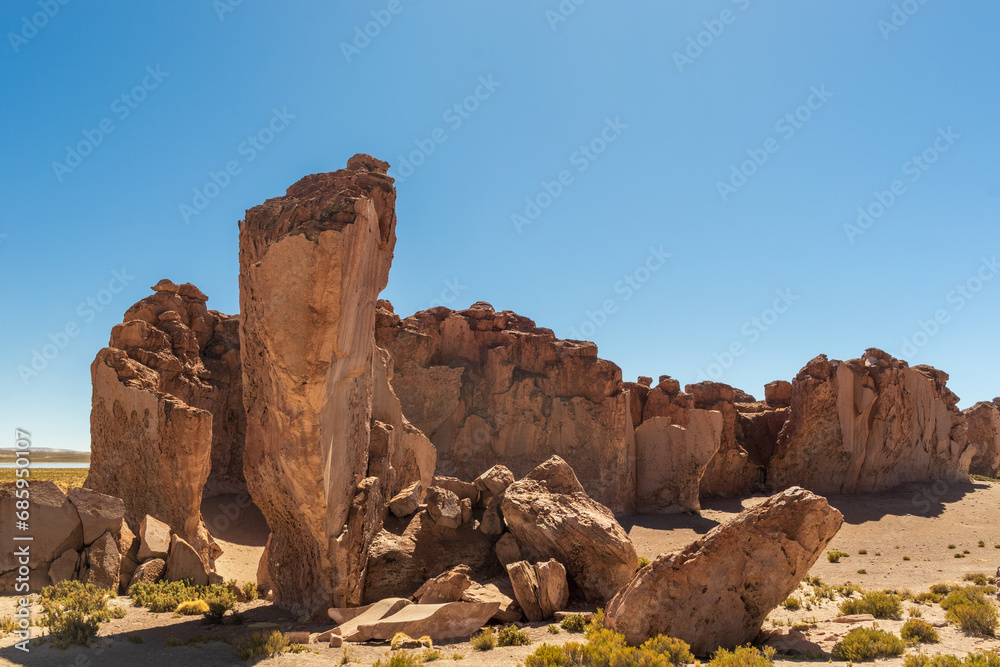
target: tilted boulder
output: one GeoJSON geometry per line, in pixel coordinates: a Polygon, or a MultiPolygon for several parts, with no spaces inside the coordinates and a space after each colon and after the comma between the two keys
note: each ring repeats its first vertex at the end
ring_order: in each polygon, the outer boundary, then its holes
{"type": "Polygon", "coordinates": [[[99,351],[91,367],[93,398],[91,417],[92,457],[86,488],[124,500],[126,522],[136,527],[147,513],[164,522],[191,543],[208,565],[222,553],[205,527],[199,510],[206,484],[224,492],[245,488],[241,471],[245,421],[242,406],[241,372],[235,338],[238,319],[206,308],[207,297],[192,285],[162,280],[153,288],[154,294],[139,301],[126,312],[123,323],[113,327],[108,347],[99,351]]]}
{"type": "Polygon", "coordinates": [[[86,551],[86,558],[85,573],[81,578],[84,583],[91,584],[117,592],[120,585],[120,574],[121,558],[115,538],[110,532],[106,532],[91,545],[86,551]]]}
{"type": "Polygon", "coordinates": [[[47,572],[52,584],[58,584],[63,581],[75,579],[80,561],[80,555],[75,549],[67,549],[60,557],[53,561],[47,572]]]}
{"type": "Polygon", "coordinates": [[[1000,397],[992,402],[981,402],[964,411],[968,426],[968,440],[969,444],[976,447],[977,451],[970,465],[969,472],[973,474],[996,478],[1000,471],[1000,397]]]}
{"type": "Polygon", "coordinates": [[[744,512],[683,549],[661,555],[635,575],[606,607],[606,626],[624,635],[628,643],[638,645],[659,633],[688,642],[696,655],[709,655],[720,647],[731,649],[756,639],[768,613],[781,604],[798,585],[842,525],[843,516],[822,498],[800,488],[791,488],[744,512]]]}
{"type": "Polygon", "coordinates": [[[793,382],[791,417],[781,432],[768,472],[768,485],[776,491],[796,484],[818,493],[864,493],[888,489],[903,483],[932,480],[967,481],[969,468],[977,448],[968,444],[965,417],[957,408],[958,397],[945,386],[949,375],[928,366],[911,367],[878,349],[868,349],[862,358],[844,362],[828,360],[824,354],[814,359],[801,370],[793,382]]]}
{"type": "Polygon", "coordinates": [[[611,598],[631,577],[639,563],[633,544],[610,510],[587,495],[568,464],[559,457],[555,456],[506,489],[501,507],[505,524],[516,539],[526,560],[540,562],[555,559],[564,565],[568,575],[589,601],[602,603],[611,598]]]}
{"type": "Polygon", "coordinates": [[[472,586],[474,582],[469,577],[469,568],[464,564],[447,571],[428,581],[415,592],[413,596],[418,604],[435,604],[447,602],[453,602],[461,600],[466,590],[472,586]]]}
{"type": "Polygon", "coordinates": [[[565,567],[553,559],[543,563],[530,564],[526,560],[507,565],[507,569],[516,599],[529,622],[537,622],[554,617],[555,612],[564,609],[568,601],[569,591],[565,567]]]}
{"type": "Polygon", "coordinates": [[[152,583],[158,582],[165,570],[166,564],[164,560],[159,558],[155,558],[143,562],[139,564],[129,582],[128,588],[139,582],[152,583]]]}
{"type": "Polygon", "coordinates": [[[91,544],[105,533],[110,532],[115,535],[121,533],[125,511],[124,502],[120,499],[93,491],[85,488],[76,487],[69,490],[67,496],[76,508],[82,522],[84,544],[91,544]]]}
{"type": "Polygon", "coordinates": [[[437,307],[400,320],[387,301],[381,301],[376,328],[378,344],[391,352],[396,366],[392,384],[406,415],[438,448],[437,474],[471,480],[495,464],[503,464],[519,477],[554,454],[573,459],[588,494],[616,511],[629,511],[634,497],[632,457],[633,433],[618,365],[598,358],[594,343],[557,339],[551,330],[537,327],[532,320],[508,311],[497,312],[487,303],[478,303],[463,312],[437,307]]]}
{"type": "Polygon", "coordinates": [[[195,549],[190,544],[176,535],[172,536],[170,552],[166,562],[165,578],[171,581],[178,581],[189,579],[196,585],[205,586],[209,584],[209,571],[195,549]]]}
{"type": "Polygon", "coordinates": [[[277,605],[301,614],[360,603],[363,590],[368,547],[385,513],[386,500],[420,476],[428,488],[433,475],[432,447],[416,429],[408,430],[392,402],[388,357],[376,349],[374,337],[376,299],[387,283],[395,240],[395,189],[386,164],[367,155],[355,155],[341,171],[307,176],[290,187],[285,194],[247,211],[240,228],[241,343],[247,423],[244,465],[249,491],[273,531],[266,554],[277,605]],[[358,506],[359,494],[382,499],[370,508],[358,506]],[[369,449],[382,446],[380,461],[369,461],[369,449]]]}
{"type": "Polygon", "coordinates": [[[668,513],[700,510],[700,483],[706,469],[720,447],[723,427],[722,414],[716,411],[690,410],[687,428],[671,424],[667,417],[654,417],[642,423],[635,431],[636,448],[637,510],[641,512],[668,513]]]}
{"type": "Polygon", "coordinates": [[[3,519],[0,523],[0,543],[7,545],[0,553],[0,573],[16,569],[21,565],[15,551],[15,545],[20,547],[21,543],[14,541],[14,537],[32,536],[30,543],[28,566],[33,569],[49,564],[69,549],[79,551],[84,545],[82,524],[76,508],[63,491],[51,481],[31,482],[27,526],[26,530],[19,530],[16,515],[20,510],[15,506],[19,499],[14,483],[0,484],[0,515],[3,519]]]}

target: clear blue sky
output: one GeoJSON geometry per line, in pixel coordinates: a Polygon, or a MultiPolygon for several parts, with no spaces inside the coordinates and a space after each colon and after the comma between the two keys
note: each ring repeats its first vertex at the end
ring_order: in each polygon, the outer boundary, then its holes
{"type": "Polygon", "coordinates": [[[386,296],[404,316],[442,300],[461,309],[480,299],[530,317],[561,337],[588,337],[631,378],[668,373],[686,384],[711,376],[759,395],[768,380],[791,377],[816,354],[853,359],[870,346],[948,371],[964,406],[1000,395],[1000,277],[989,261],[1000,251],[1000,127],[997,123],[1000,7],[992,0],[906,2],[895,17],[892,0],[803,3],[738,0],[598,3],[538,2],[219,2],[72,2],[44,1],[9,0],[0,8],[3,142],[0,268],[4,289],[0,430],[12,445],[15,426],[33,432],[36,446],[89,447],[90,363],[126,310],[161,278],[194,283],[211,297],[209,306],[232,314],[238,307],[238,219],[306,174],[339,169],[358,151],[389,161],[398,176],[398,244],[386,296]],[[52,338],[64,344],[35,377],[19,374],[52,338]]]}

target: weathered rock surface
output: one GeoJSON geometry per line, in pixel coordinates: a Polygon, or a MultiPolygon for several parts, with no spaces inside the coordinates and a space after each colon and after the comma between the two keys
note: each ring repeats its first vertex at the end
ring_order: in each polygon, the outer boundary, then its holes
{"type": "Polygon", "coordinates": [[[498,610],[499,603],[482,603],[453,602],[431,605],[418,604],[404,607],[392,615],[367,625],[360,625],[358,633],[366,639],[389,640],[397,633],[419,637],[428,636],[434,641],[452,638],[467,638],[483,627],[498,610]]]}
{"type": "Polygon", "coordinates": [[[478,303],[466,310],[456,312],[440,306],[402,320],[392,312],[389,302],[381,301],[376,330],[378,344],[391,352],[397,366],[392,383],[406,415],[438,448],[437,474],[468,480],[499,463],[521,476],[553,454],[575,461],[588,494],[616,511],[628,511],[634,497],[632,462],[633,431],[618,366],[598,358],[595,344],[557,339],[551,330],[537,327],[531,320],[507,311],[497,313],[489,304],[478,303]]]}
{"type": "MultiPolygon", "coordinates": [[[[474,506],[478,502],[480,495],[480,491],[474,482],[466,482],[454,477],[442,476],[434,476],[432,484],[435,486],[449,490],[461,499],[469,499],[474,506]]],[[[514,482],[512,474],[509,482],[514,482]]]]}
{"type": "Polygon", "coordinates": [[[568,601],[569,591],[565,568],[554,559],[547,562],[532,564],[522,561],[506,565],[515,596],[528,621],[535,622],[553,618],[556,611],[564,609],[568,601]]]}
{"type": "Polygon", "coordinates": [[[418,480],[401,491],[392,498],[389,503],[389,508],[396,517],[403,517],[411,515],[419,509],[423,492],[421,483],[418,480]]]}
{"type": "Polygon", "coordinates": [[[796,485],[821,493],[862,493],[887,489],[906,482],[933,480],[965,481],[976,449],[968,444],[965,418],[956,406],[958,397],[946,387],[947,374],[927,366],[911,367],[878,349],[868,349],[862,358],[844,362],[828,360],[824,354],[814,359],[801,370],[793,382],[791,416],[780,435],[768,472],[768,486],[776,490],[796,485]]]}
{"type": "Polygon", "coordinates": [[[121,532],[125,511],[124,503],[121,499],[103,494],[84,488],[77,487],[69,489],[68,498],[76,508],[82,524],[84,544],[91,544],[105,533],[110,532],[116,536],[121,532]]]}
{"type": "Polygon", "coordinates": [[[986,476],[995,478],[1000,472],[1000,397],[992,402],[981,402],[964,411],[968,426],[968,440],[969,444],[976,447],[977,451],[970,465],[969,472],[973,474],[986,476]]]}
{"type": "Polygon", "coordinates": [[[567,463],[558,457],[552,457],[541,466],[507,488],[502,505],[504,520],[511,534],[515,537],[526,560],[537,562],[555,559],[564,565],[570,578],[590,601],[601,603],[609,599],[631,578],[637,567],[638,561],[634,547],[626,532],[617,522],[611,510],[592,499],[586,494],[567,463]]]}
{"type": "Polygon", "coordinates": [[[413,605],[409,599],[391,597],[383,599],[359,609],[357,614],[353,614],[347,609],[328,609],[328,615],[338,623],[338,627],[333,629],[332,633],[339,636],[346,641],[365,641],[371,638],[369,634],[360,631],[362,625],[369,625],[394,614],[405,607],[413,605]]]}
{"type": "Polygon", "coordinates": [[[710,462],[701,480],[700,492],[702,497],[748,495],[757,491],[764,477],[762,462],[754,460],[747,451],[738,441],[736,435],[736,425],[738,414],[735,402],[736,390],[728,385],[708,381],[686,386],[684,390],[692,396],[694,408],[704,410],[715,410],[721,413],[723,421],[722,435],[719,450],[710,462]]]}
{"type": "Polygon", "coordinates": [[[777,380],[765,385],[765,401],[768,406],[775,408],[783,408],[790,407],[792,399],[792,383],[782,380],[777,380]]]}
{"type": "Polygon", "coordinates": [[[499,605],[498,610],[491,619],[500,623],[514,623],[520,621],[523,615],[520,607],[514,597],[514,592],[509,580],[505,578],[482,585],[473,583],[464,593],[461,600],[465,602],[480,603],[495,603],[499,605]]]}
{"type": "Polygon", "coordinates": [[[129,589],[133,585],[140,582],[150,583],[154,583],[160,580],[166,568],[166,563],[163,559],[155,558],[140,563],[133,574],[128,585],[129,589]]]}
{"type": "Polygon", "coordinates": [[[457,529],[442,526],[430,518],[426,510],[422,510],[413,516],[400,535],[383,529],[377,536],[370,547],[363,603],[369,603],[391,596],[410,596],[428,580],[458,565],[469,566],[469,577],[477,581],[487,581],[501,574],[501,567],[493,551],[494,540],[476,529],[470,524],[465,524],[457,529]]]}
{"type": "Polygon", "coordinates": [[[426,500],[428,515],[439,525],[446,528],[458,528],[462,523],[462,510],[459,499],[453,492],[437,487],[433,487],[427,491],[426,500]]]}
{"type": "Polygon", "coordinates": [[[140,544],[137,557],[140,562],[150,559],[161,558],[166,558],[170,549],[172,533],[169,526],[151,516],[145,515],[139,525],[139,534],[140,544]]]}
{"type": "Polygon", "coordinates": [[[84,546],[82,525],[78,512],[62,490],[51,481],[30,483],[30,516],[29,520],[30,534],[17,530],[15,521],[17,496],[14,483],[0,484],[0,516],[4,517],[0,524],[0,543],[10,546],[0,551],[0,574],[19,567],[18,557],[14,553],[14,537],[29,534],[32,538],[28,565],[32,570],[53,561],[69,549],[78,551],[84,546]]]}
{"type": "Polygon", "coordinates": [[[186,579],[191,579],[195,585],[205,586],[209,584],[209,571],[195,549],[178,535],[174,534],[171,543],[170,552],[166,562],[165,578],[171,581],[180,581],[186,579]]]}
{"type": "Polygon", "coordinates": [[[687,414],[687,428],[671,424],[668,417],[655,417],[643,422],[635,431],[637,492],[636,507],[638,512],[667,513],[700,510],[700,482],[708,466],[720,447],[723,427],[722,413],[716,411],[692,410],[687,414]]]}
{"type": "Polygon", "coordinates": [[[120,584],[120,573],[121,555],[118,550],[115,538],[111,533],[106,532],[93,543],[86,551],[86,575],[83,579],[84,583],[88,583],[117,592],[120,584]]]}
{"type": "Polygon", "coordinates": [[[844,518],[822,498],[800,488],[793,488],[780,493],[713,530],[684,549],[662,555],[640,571],[609,603],[606,613],[606,626],[624,634],[629,644],[638,644],[660,633],[687,641],[697,655],[708,655],[719,647],[732,648],[756,639],[766,615],[787,598],[816,561],[842,524],[844,518]]]}
{"type": "Polygon", "coordinates": [[[75,549],[67,549],[60,557],[53,561],[47,572],[52,584],[57,584],[63,581],[75,579],[80,559],[80,555],[75,549]]]}
{"type": "Polygon", "coordinates": [[[289,188],[286,194],[249,210],[240,226],[241,348],[247,416],[247,433],[244,465],[249,491],[273,531],[267,554],[277,604],[300,614],[360,603],[368,542],[376,533],[386,500],[414,480],[406,476],[424,477],[428,487],[434,472],[427,451],[406,450],[410,436],[420,439],[418,430],[408,431],[393,406],[388,357],[374,347],[375,310],[378,293],[386,286],[395,240],[395,190],[385,162],[356,154],[341,171],[307,176],[289,188]],[[370,511],[356,505],[359,488],[367,476],[366,494],[382,496],[381,507],[370,511]],[[382,461],[369,461],[369,449],[382,449],[382,461]]]}
{"type": "Polygon", "coordinates": [[[470,569],[466,566],[460,565],[429,580],[416,591],[413,596],[418,604],[435,604],[449,602],[460,601],[465,593],[473,584],[468,575],[470,569]]]}

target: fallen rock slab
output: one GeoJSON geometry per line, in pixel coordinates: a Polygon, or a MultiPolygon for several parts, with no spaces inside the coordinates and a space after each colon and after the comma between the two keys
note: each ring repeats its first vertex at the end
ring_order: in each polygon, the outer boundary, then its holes
{"type": "MultiPolygon", "coordinates": [[[[368,626],[382,619],[395,614],[402,609],[413,604],[410,600],[402,598],[386,598],[363,608],[361,613],[345,621],[331,631],[334,635],[338,635],[345,641],[365,641],[371,638],[360,631],[361,625],[368,626]]],[[[343,616],[340,609],[327,610],[331,618],[343,616]]]]}
{"type": "Polygon", "coordinates": [[[455,602],[433,605],[409,605],[394,614],[372,624],[359,626],[359,634],[366,640],[389,640],[397,633],[420,637],[428,636],[435,641],[452,638],[467,638],[482,628],[499,609],[499,603],[480,603],[455,602]]]}
{"type": "Polygon", "coordinates": [[[637,645],[660,633],[689,642],[695,655],[709,655],[719,647],[731,649],[756,639],[768,613],[784,601],[808,572],[843,523],[843,516],[823,498],[801,488],[793,487],[740,514],[730,522],[719,526],[684,549],[662,555],[637,573],[609,604],[606,613],[606,626],[623,634],[629,643],[637,645]]]}
{"type": "Polygon", "coordinates": [[[870,614],[855,614],[853,615],[847,615],[838,617],[832,620],[832,622],[839,623],[848,624],[869,622],[875,620],[874,616],[870,614]]]}
{"type": "Polygon", "coordinates": [[[84,488],[76,487],[69,490],[68,497],[75,507],[81,520],[83,532],[83,539],[85,544],[90,545],[107,532],[117,535],[121,530],[125,514],[125,504],[121,499],[84,488]]]}
{"type": "Polygon", "coordinates": [[[556,612],[564,608],[568,602],[569,592],[565,568],[554,559],[544,563],[531,564],[524,561],[508,564],[507,569],[515,596],[528,621],[535,622],[553,618],[556,612]]]}
{"type": "Polygon", "coordinates": [[[434,604],[459,601],[467,589],[474,585],[469,576],[469,566],[460,565],[429,580],[414,593],[414,597],[419,604],[434,604]]]}
{"type": "Polygon", "coordinates": [[[505,581],[498,580],[484,585],[474,584],[464,592],[461,601],[473,603],[499,603],[498,610],[491,619],[499,623],[515,623],[521,620],[523,615],[520,606],[514,598],[514,592],[509,580],[505,581]]]}

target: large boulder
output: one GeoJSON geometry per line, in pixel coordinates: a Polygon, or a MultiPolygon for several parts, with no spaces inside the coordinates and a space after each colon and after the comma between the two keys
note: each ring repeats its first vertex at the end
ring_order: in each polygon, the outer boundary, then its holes
{"type": "Polygon", "coordinates": [[[419,477],[427,489],[433,476],[433,448],[418,430],[404,422],[389,383],[392,375],[387,356],[375,347],[375,300],[387,283],[395,240],[395,189],[386,164],[367,155],[355,155],[341,171],[307,176],[290,187],[285,194],[247,211],[240,228],[241,345],[247,424],[244,466],[249,492],[273,531],[266,554],[277,605],[302,614],[360,603],[368,548],[385,513],[385,501],[419,477]],[[380,505],[369,509],[357,506],[358,495],[381,497],[380,505]],[[370,461],[369,451],[379,449],[378,460],[370,461]]]}
{"type": "Polygon", "coordinates": [[[196,585],[205,586],[209,584],[209,571],[197,552],[192,546],[175,534],[172,538],[169,556],[166,561],[165,578],[170,581],[179,581],[189,579],[196,585]]]}
{"type": "Polygon", "coordinates": [[[564,609],[568,601],[569,591],[565,568],[554,559],[547,562],[531,564],[526,561],[521,561],[507,565],[507,569],[515,596],[528,621],[537,622],[554,617],[556,611],[564,609]]]}
{"type": "Polygon", "coordinates": [[[556,455],[507,488],[501,505],[504,521],[519,545],[524,558],[534,563],[555,559],[564,565],[569,577],[591,602],[602,603],[611,598],[631,577],[637,568],[638,560],[633,544],[610,510],[587,495],[568,464],[556,455]]]}
{"type": "Polygon", "coordinates": [[[82,522],[84,544],[91,544],[105,533],[110,532],[117,535],[121,532],[125,511],[124,502],[120,499],[93,491],[85,488],[76,487],[69,490],[68,497],[76,508],[82,522]]]}
{"type": "Polygon", "coordinates": [[[367,625],[359,625],[359,633],[366,641],[371,639],[385,641],[400,633],[415,637],[429,636],[434,641],[453,638],[467,638],[483,627],[498,610],[499,602],[472,603],[468,602],[451,602],[440,604],[417,604],[405,606],[395,613],[367,625]]]}
{"type": "Polygon", "coordinates": [[[796,485],[821,493],[865,493],[888,489],[903,483],[932,480],[967,481],[969,468],[977,448],[968,443],[965,418],[956,406],[959,398],[945,386],[949,375],[928,366],[911,367],[878,349],[868,349],[862,358],[844,362],[828,360],[824,354],[812,360],[800,371],[793,382],[791,416],[781,432],[767,475],[768,484],[774,491],[796,485]]]}
{"type": "Polygon", "coordinates": [[[995,477],[1000,473],[1000,397],[991,402],[981,402],[964,411],[968,426],[968,440],[969,444],[976,447],[977,451],[971,462],[969,470],[971,474],[995,477]]]}
{"type": "Polygon", "coordinates": [[[469,568],[463,564],[429,580],[416,591],[413,596],[418,604],[434,604],[457,601],[461,600],[466,590],[470,588],[474,583],[468,576],[469,568]]]}
{"type": "Polygon", "coordinates": [[[117,594],[120,586],[120,572],[121,558],[115,538],[110,532],[106,532],[93,543],[86,551],[85,576],[82,577],[84,583],[93,584],[99,587],[112,590],[113,594],[117,594]]]}
{"type": "Polygon", "coordinates": [[[723,427],[722,413],[716,411],[692,410],[688,415],[687,428],[671,424],[668,417],[655,417],[643,422],[635,431],[636,453],[636,483],[637,489],[636,508],[638,512],[667,513],[700,510],[699,490],[702,476],[720,447],[723,427]]]}
{"type": "Polygon", "coordinates": [[[19,548],[22,544],[30,545],[28,566],[33,569],[53,561],[69,549],[79,551],[84,545],[82,524],[76,508],[63,491],[51,481],[30,483],[29,514],[26,530],[21,530],[15,520],[16,513],[20,511],[15,505],[19,500],[14,482],[0,485],[0,516],[4,517],[0,525],[0,543],[7,545],[0,553],[0,573],[17,569],[20,564],[15,545],[19,548]],[[32,542],[14,542],[15,537],[31,536],[32,542]]]}
{"type": "Polygon", "coordinates": [[[660,633],[689,642],[696,655],[708,655],[720,647],[731,649],[755,639],[767,615],[793,592],[842,525],[844,517],[823,498],[800,488],[791,488],[744,512],[683,549],[661,555],[648,566],[641,569],[606,607],[606,626],[624,635],[629,644],[639,644],[660,633]]]}
{"type": "Polygon", "coordinates": [[[629,418],[627,393],[623,390],[620,367],[598,358],[595,343],[558,339],[550,329],[537,327],[533,321],[509,311],[496,312],[490,304],[478,303],[460,312],[438,306],[400,320],[387,301],[381,301],[376,328],[378,344],[391,352],[396,364],[392,385],[407,416],[438,448],[437,474],[471,480],[495,464],[503,464],[519,477],[554,454],[573,460],[588,494],[616,511],[629,511],[634,497],[633,466],[633,428],[629,418]]]}

